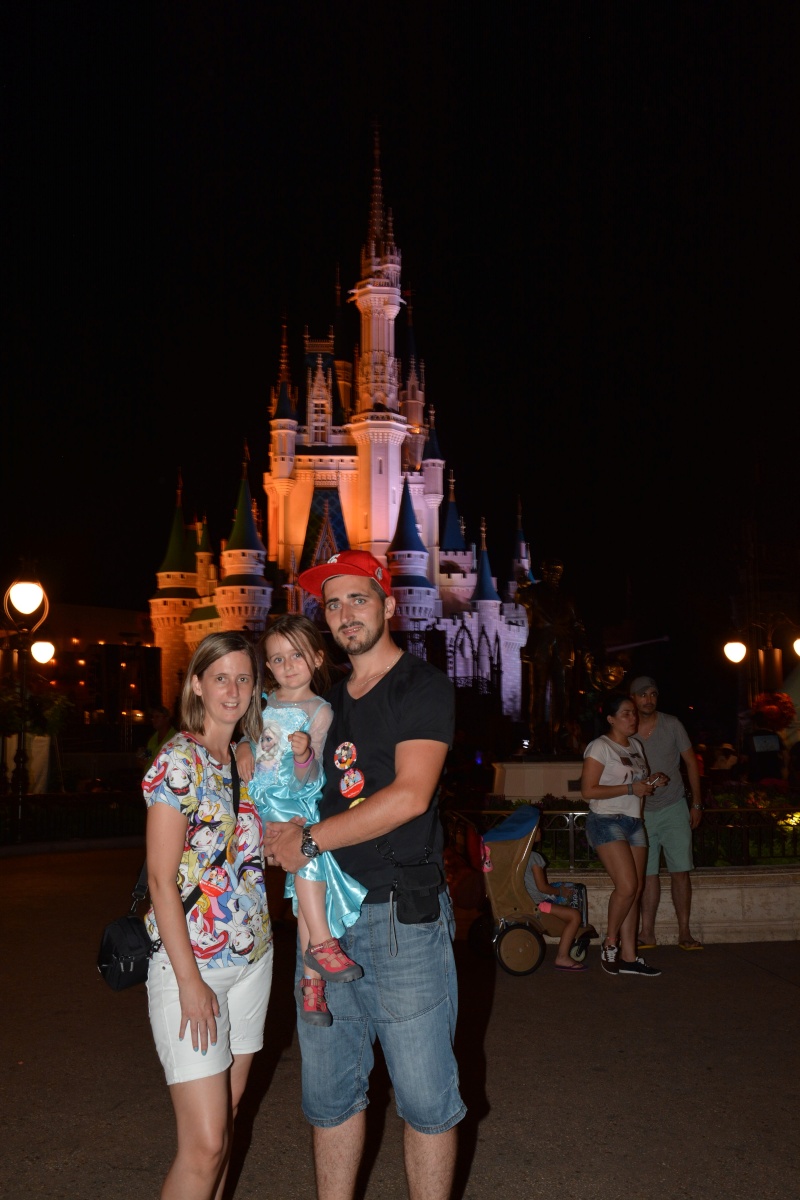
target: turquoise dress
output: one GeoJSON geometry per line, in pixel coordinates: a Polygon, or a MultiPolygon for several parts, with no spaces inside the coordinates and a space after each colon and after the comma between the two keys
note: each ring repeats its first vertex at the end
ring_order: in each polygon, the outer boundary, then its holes
{"type": "MultiPolygon", "coordinates": [[[[330,704],[318,696],[306,701],[280,702],[266,695],[263,711],[263,730],[255,755],[254,775],[248,789],[263,821],[285,822],[299,815],[310,825],[320,820],[318,803],[325,780],[321,761],[322,749],[332,715],[330,704]],[[287,739],[296,731],[309,732],[315,751],[314,764],[302,784],[295,776],[293,755],[287,739]]],[[[342,869],[331,853],[323,852],[311,860],[298,874],[301,878],[326,883],[326,916],[331,935],[338,938],[358,919],[366,889],[342,869]]],[[[292,900],[293,913],[297,915],[298,909],[294,875],[287,874],[284,895],[292,900]]]]}

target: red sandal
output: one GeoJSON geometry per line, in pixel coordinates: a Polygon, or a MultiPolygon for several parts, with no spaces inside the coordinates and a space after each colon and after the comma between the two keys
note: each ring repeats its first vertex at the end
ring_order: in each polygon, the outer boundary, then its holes
{"type": "Polygon", "coordinates": [[[363,968],[353,961],[342,949],[337,938],[333,938],[313,947],[309,945],[304,954],[304,962],[307,967],[319,973],[327,982],[350,982],[363,976],[363,968]]]}
{"type": "Polygon", "coordinates": [[[324,980],[302,977],[295,986],[295,994],[299,1009],[301,1019],[307,1023],[322,1026],[331,1026],[333,1018],[326,1004],[324,980]]]}

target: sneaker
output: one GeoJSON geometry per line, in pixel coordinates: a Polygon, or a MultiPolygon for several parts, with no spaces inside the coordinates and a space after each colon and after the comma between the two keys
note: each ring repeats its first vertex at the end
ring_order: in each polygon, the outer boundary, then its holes
{"type": "Polygon", "coordinates": [[[612,945],[608,946],[603,946],[601,950],[601,967],[607,973],[616,975],[620,969],[618,958],[618,949],[617,945],[612,945]]]}
{"type": "Polygon", "coordinates": [[[640,955],[633,962],[629,962],[619,959],[616,970],[620,973],[648,977],[655,977],[660,976],[661,972],[660,970],[648,965],[640,955]]]}

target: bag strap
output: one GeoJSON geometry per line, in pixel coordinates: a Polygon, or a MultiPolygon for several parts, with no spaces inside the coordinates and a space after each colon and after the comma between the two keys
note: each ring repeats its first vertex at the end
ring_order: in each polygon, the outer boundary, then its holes
{"type": "MultiPolygon", "coordinates": [[[[234,817],[234,826],[231,838],[235,835],[236,823],[238,817],[240,802],[240,780],[233,745],[231,745],[231,769],[234,817]]],[[[144,898],[148,889],[148,880],[147,863],[145,859],[132,895],[133,902],[130,911],[130,915],[134,915],[139,904],[144,898]]],[[[201,894],[202,889],[199,883],[182,902],[185,914],[189,913],[201,894]]],[[[227,855],[230,839],[208,865],[207,870],[221,864],[227,855]]]]}

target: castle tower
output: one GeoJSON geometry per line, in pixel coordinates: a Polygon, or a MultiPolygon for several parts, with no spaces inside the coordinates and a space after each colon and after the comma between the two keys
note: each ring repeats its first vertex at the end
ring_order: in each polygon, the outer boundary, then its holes
{"type": "Polygon", "coordinates": [[[266,550],[259,536],[253,514],[251,497],[247,476],[247,455],[246,451],[233,528],[230,537],[221,555],[221,578],[216,588],[215,603],[224,629],[260,632],[264,629],[272,598],[272,588],[264,575],[266,550]]]}
{"type": "Polygon", "coordinates": [[[270,471],[264,474],[264,487],[267,498],[267,552],[270,559],[284,567],[290,549],[287,525],[290,498],[296,485],[294,474],[298,427],[297,410],[298,406],[296,389],[292,387],[289,366],[286,321],[282,325],[279,373],[277,384],[271,389],[270,422],[270,471]]]}
{"type": "Polygon", "coordinates": [[[156,645],[161,649],[162,702],[171,709],[179,694],[187,661],[187,651],[183,625],[197,603],[197,571],[195,555],[196,534],[193,526],[188,537],[182,507],[182,481],[179,476],[175,507],[167,551],[157,574],[157,593],[150,601],[150,610],[156,645]]]}
{"type": "Polygon", "coordinates": [[[368,235],[361,254],[361,279],[351,293],[360,314],[360,350],[358,359],[356,409],[347,428],[358,450],[358,490],[354,520],[350,522],[351,538],[354,545],[384,559],[397,522],[402,490],[402,448],[408,432],[407,421],[399,410],[399,365],[395,353],[395,321],[402,303],[400,291],[401,254],[394,241],[391,214],[386,218],[384,212],[378,136],[375,132],[373,182],[368,235]]]}
{"type": "Polygon", "coordinates": [[[423,480],[423,494],[422,535],[423,539],[430,549],[429,578],[434,581],[438,580],[440,565],[439,517],[443,496],[443,482],[445,462],[441,452],[435,427],[435,411],[432,404],[429,409],[429,423],[422,457],[421,472],[423,480]]]}
{"type": "Polygon", "coordinates": [[[409,303],[407,307],[408,331],[408,348],[409,362],[406,386],[400,393],[400,409],[407,421],[409,433],[403,448],[402,459],[404,472],[418,472],[421,466],[426,437],[424,422],[425,394],[424,389],[424,368],[418,367],[413,325],[412,308],[409,303]]]}
{"type": "Polygon", "coordinates": [[[397,604],[394,625],[400,629],[426,628],[433,620],[437,600],[436,589],[427,577],[428,550],[419,535],[408,479],[404,480],[398,521],[394,536],[387,552],[387,562],[391,575],[392,592],[397,604]]]}

